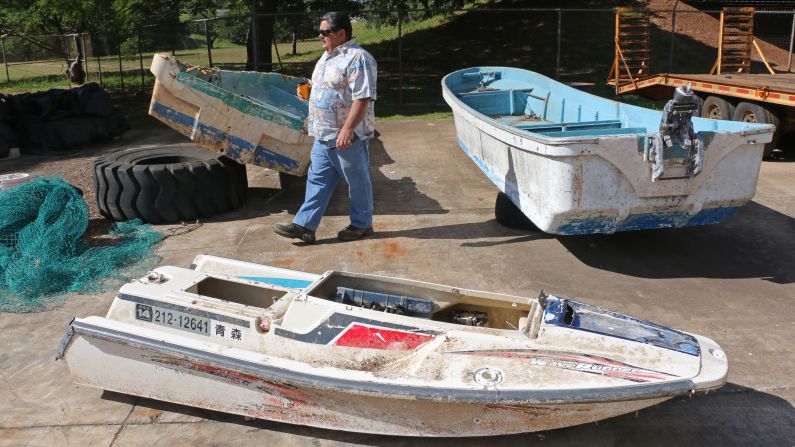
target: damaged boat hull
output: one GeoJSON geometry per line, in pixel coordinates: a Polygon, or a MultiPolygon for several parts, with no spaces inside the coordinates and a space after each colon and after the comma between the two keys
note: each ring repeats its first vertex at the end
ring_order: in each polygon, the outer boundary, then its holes
{"type": "Polygon", "coordinates": [[[164,267],[122,288],[106,317],[95,316],[73,320],[55,357],[67,360],[74,383],[117,392],[250,417],[337,430],[405,436],[482,436],[538,431],[586,423],[635,411],[680,395],[720,387],[726,380],[727,360],[713,341],[561,298],[546,297],[531,307],[526,301],[513,297],[393,278],[331,272],[318,276],[304,289],[290,289],[274,283],[279,279],[312,279],[298,272],[219,258],[199,256],[192,270],[164,267]],[[318,297],[344,283],[379,290],[389,289],[413,294],[421,290],[436,297],[433,316],[421,318],[400,314],[375,310],[377,306],[338,303],[318,297]],[[516,322],[505,325],[500,320],[480,327],[449,323],[449,310],[474,308],[476,302],[495,304],[482,313],[516,322]],[[237,302],[217,299],[225,289],[237,302]],[[264,282],[241,279],[250,276],[270,279],[264,282]],[[178,324],[163,320],[164,314],[180,320],[178,324]],[[272,300],[268,309],[257,303],[272,300]]]}
{"type": "Polygon", "coordinates": [[[289,371],[274,371],[254,362],[235,361],[179,346],[169,346],[154,340],[118,333],[112,334],[84,323],[73,325],[76,333],[67,357],[75,383],[121,393],[256,418],[329,429],[401,436],[485,436],[545,430],[591,422],[635,411],[689,392],[688,384],[659,387],[660,397],[640,400],[602,401],[565,404],[571,397],[563,395],[527,402],[501,403],[495,393],[484,403],[456,402],[456,396],[437,389],[435,399],[419,399],[408,393],[397,395],[351,383],[347,392],[340,391],[344,384],[311,377],[293,377],[289,371]],[[110,372],[103,365],[115,365],[110,372]]]}
{"type": "Polygon", "coordinates": [[[197,145],[220,152],[241,163],[258,165],[292,175],[305,175],[309,164],[312,140],[306,133],[305,122],[309,107],[294,94],[299,79],[275,73],[240,72],[185,65],[169,54],[155,54],[150,70],[156,77],[149,114],[194,141],[197,145]]]}
{"type": "Polygon", "coordinates": [[[694,118],[691,122],[704,144],[703,158],[694,174],[686,168],[694,162],[680,147],[664,151],[665,175],[652,179],[654,142],[660,128],[661,112],[628,105],[587,94],[530,71],[505,67],[477,67],[449,73],[442,81],[443,95],[454,115],[458,144],[495,185],[543,232],[568,235],[655,229],[719,223],[735,214],[755,193],[764,144],[771,141],[774,128],[768,125],[694,118]]]}

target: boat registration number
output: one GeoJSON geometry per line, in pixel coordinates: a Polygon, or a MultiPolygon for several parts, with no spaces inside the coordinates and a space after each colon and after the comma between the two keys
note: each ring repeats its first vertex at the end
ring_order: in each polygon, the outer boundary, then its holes
{"type": "Polygon", "coordinates": [[[203,335],[210,336],[211,323],[210,319],[205,318],[170,309],[159,308],[159,307],[136,303],[136,319],[186,331],[203,335]]]}

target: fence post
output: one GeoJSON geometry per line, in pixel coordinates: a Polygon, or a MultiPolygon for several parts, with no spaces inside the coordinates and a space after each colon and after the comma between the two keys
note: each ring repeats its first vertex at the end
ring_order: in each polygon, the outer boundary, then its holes
{"type": "MultiPolygon", "coordinates": [[[[278,48],[278,45],[275,39],[275,34],[276,33],[272,34],[272,42],[273,48],[276,54],[279,65],[280,65],[280,69],[284,69],[284,68],[280,55],[278,48]]],[[[273,66],[271,66],[271,71],[273,71],[273,66]]]]}
{"type": "Polygon", "coordinates": [[[793,13],[793,17],[791,31],[789,51],[788,58],[788,66],[787,71],[790,72],[792,67],[793,42],[795,39],[795,13],[793,13]]]}
{"type": "Polygon", "coordinates": [[[117,49],[119,67],[120,81],[121,91],[123,92],[125,91],[124,86],[124,76],[123,65],[121,45],[121,37],[116,33],[117,49]]]}
{"type": "Polygon", "coordinates": [[[208,21],[210,20],[205,19],[204,22],[204,27],[207,47],[208,57],[208,63],[209,67],[213,67],[212,56],[212,43],[209,32],[208,21]]]}
{"type": "Polygon", "coordinates": [[[403,62],[402,57],[403,53],[402,46],[402,10],[398,8],[398,60],[399,82],[399,105],[402,106],[404,101],[403,96],[403,62]]]}
{"type": "Polygon", "coordinates": [[[672,12],[671,34],[669,60],[669,64],[668,73],[673,72],[674,48],[674,41],[676,33],[675,28],[676,12],[675,8],[672,12]]]}
{"type": "Polygon", "coordinates": [[[92,40],[92,51],[94,51],[97,63],[97,66],[99,78],[99,84],[104,87],[103,76],[102,70],[101,67],[101,60],[98,51],[94,50],[94,45],[93,38],[92,40]]]}
{"type": "Polygon", "coordinates": [[[138,50],[139,55],[140,71],[141,83],[140,87],[140,91],[143,91],[145,82],[144,77],[145,76],[144,71],[143,65],[142,44],[141,31],[140,26],[137,30],[138,50]]]}
{"type": "Polygon", "coordinates": [[[253,67],[254,71],[258,72],[259,70],[258,52],[257,45],[257,34],[256,15],[255,13],[251,15],[251,31],[250,35],[253,67]]]}
{"type": "Polygon", "coordinates": [[[85,40],[85,33],[79,33],[80,40],[78,43],[76,40],[75,44],[81,46],[85,65],[84,69],[85,77],[85,82],[90,82],[89,71],[89,57],[86,51],[85,40]]]}
{"type": "Polygon", "coordinates": [[[63,35],[63,41],[67,67],[69,66],[70,62],[70,52],[69,48],[68,37],[67,35],[63,35]]]}
{"type": "Polygon", "coordinates": [[[5,68],[7,82],[10,82],[9,70],[5,51],[5,42],[6,36],[4,36],[6,35],[0,36],[0,42],[2,46],[2,53],[3,61],[5,68]]]}
{"type": "Polygon", "coordinates": [[[561,47],[562,25],[562,9],[557,9],[558,14],[557,27],[557,38],[556,45],[557,51],[556,57],[555,80],[559,79],[560,75],[561,59],[561,47]]]}

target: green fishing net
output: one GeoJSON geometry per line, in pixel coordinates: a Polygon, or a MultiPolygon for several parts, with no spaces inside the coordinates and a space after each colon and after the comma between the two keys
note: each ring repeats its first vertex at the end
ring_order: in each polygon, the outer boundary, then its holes
{"type": "Polygon", "coordinates": [[[111,280],[139,276],[158,262],[152,248],[164,238],[162,233],[137,220],[117,223],[107,234],[92,238],[85,237],[89,222],[89,209],[80,192],[59,177],[32,180],[7,190],[0,190],[0,312],[27,312],[45,310],[60,304],[68,293],[78,292],[85,293],[99,292],[111,280]]]}

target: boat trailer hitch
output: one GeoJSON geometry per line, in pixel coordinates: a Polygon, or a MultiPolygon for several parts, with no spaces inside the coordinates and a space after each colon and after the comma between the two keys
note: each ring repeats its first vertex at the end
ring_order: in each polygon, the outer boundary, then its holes
{"type": "Polygon", "coordinates": [[[653,146],[651,151],[652,171],[652,182],[660,179],[665,170],[665,158],[684,158],[687,165],[687,178],[691,178],[701,172],[703,165],[704,146],[700,135],[693,130],[692,117],[698,110],[698,99],[689,85],[675,88],[673,99],[667,102],[662,112],[659,134],[654,136],[653,146]]]}

